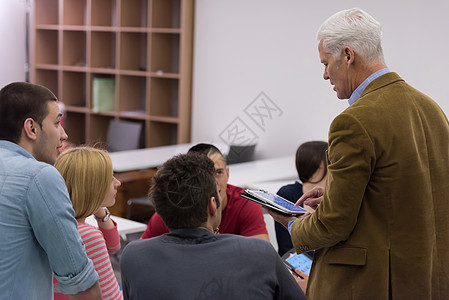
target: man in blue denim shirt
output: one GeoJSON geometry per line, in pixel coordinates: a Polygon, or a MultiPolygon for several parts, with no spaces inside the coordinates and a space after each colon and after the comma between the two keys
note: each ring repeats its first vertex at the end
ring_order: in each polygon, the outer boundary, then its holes
{"type": "Polygon", "coordinates": [[[60,124],[61,114],[54,94],[42,86],[17,82],[5,86],[0,92],[0,251],[0,299],[53,299],[52,270],[59,283],[61,290],[73,299],[102,299],[98,283],[98,277],[91,262],[86,256],[82,242],[79,236],[73,210],[63,178],[52,165],[58,156],[60,147],[67,136],[60,124]]]}

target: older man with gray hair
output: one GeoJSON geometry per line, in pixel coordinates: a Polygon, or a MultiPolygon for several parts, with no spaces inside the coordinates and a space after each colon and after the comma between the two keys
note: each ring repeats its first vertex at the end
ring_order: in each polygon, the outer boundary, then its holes
{"type": "Polygon", "coordinates": [[[329,130],[328,178],[325,188],[317,188],[303,195],[297,203],[320,203],[315,213],[299,218],[284,217],[271,212],[274,218],[290,230],[294,247],[299,253],[317,248],[309,280],[307,295],[311,299],[449,299],[449,127],[447,118],[441,109],[432,99],[410,86],[397,74],[388,69],[384,60],[381,43],[381,26],[375,19],[361,9],[354,8],[336,13],[323,23],[318,33],[318,48],[321,61],[324,65],[324,79],[330,81],[339,99],[349,99],[350,106],[333,120],[329,130]]]}

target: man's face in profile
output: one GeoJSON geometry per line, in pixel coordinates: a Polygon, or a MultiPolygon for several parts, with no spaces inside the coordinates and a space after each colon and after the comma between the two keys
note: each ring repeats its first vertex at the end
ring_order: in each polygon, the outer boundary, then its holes
{"type": "Polygon", "coordinates": [[[36,121],[36,138],[33,150],[33,154],[37,160],[45,162],[53,165],[55,162],[60,152],[59,150],[63,146],[62,142],[68,138],[67,134],[61,125],[61,120],[62,114],[56,101],[47,101],[48,109],[48,113],[42,123],[42,128],[36,121]]]}
{"type": "Polygon", "coordinates": [[[320,41],[318,48],[321,62],[324,66],[323,78],[330,81],[330,84],[334,86],[333,90],[337,93],[337,97],[340,99],[349,99],[353,91],[350,86],[349,79],[348,68],[348,64],[343,53],[338,59],[334,58],[332,54],[325,52],[323,48],[322,41],[320,41]]]}

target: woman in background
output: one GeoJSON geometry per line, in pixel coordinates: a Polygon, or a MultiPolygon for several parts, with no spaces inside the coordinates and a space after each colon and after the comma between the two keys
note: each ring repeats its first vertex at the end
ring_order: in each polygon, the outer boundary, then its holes
{"type": "MultiPolygon", "coordinates": [[[[78,230],[85,246],[88,257],[91,259],[100,278],[99,282],[104,299],[122,299],[122,293],[112,268],[109,256],[120,250],[120,240],[116,224],[111,218],[107,207],[114,205],[117,189],[122,184],[113,175],[112,162],[106,151],[90,147],[76,147],[68,149],[61,153],[56,162],[55,166],[65,180],[75,213],[75,217],[78,223],[78,230]],[[93,214],[97,220],[98,228],[85,223],[86,218],[93,214]]],[[[59,290],[55,279],[55,300],[68,299],[68,296],[58,292],[59,290]]]]}
{"type": "MultiPolygon", "coordinates": [[[[277,194],[282,197],[294,203],[301,197],[303,193],[308,191],[318,185],[324,187],[327,175],[327,165],[325,153],[328,147],[328,143],[323,141],[312,141],[301,144],[296,151],[295,161],[296,169],[298,174],[299,180],[292,184],[286,185],[280,188],[277,194]]],[[[293,248],[290,235],[287,229],[275,221],[275,229],[278,246],[278,252],[281,257],[283,255],[288,251],[293,248]]],[[[312,207],[312,209],[316,209],[316,207],[312,207]]]]}

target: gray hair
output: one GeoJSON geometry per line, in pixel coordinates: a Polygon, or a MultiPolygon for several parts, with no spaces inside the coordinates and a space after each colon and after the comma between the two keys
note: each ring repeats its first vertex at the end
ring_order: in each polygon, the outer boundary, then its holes
{"type": "Polygon", "coordinates": [[[345,46],[351,47],[361,58],[364,62],[378,62],[385,63],[381,44],[382,36],[382,29],[380,23],[367,13],[359,8],[353,8],[338,12],[330,17],[323,23],[318,31],[317,40],[322,42],[323,50],[337,59],[340,55],[345,46]]]}

